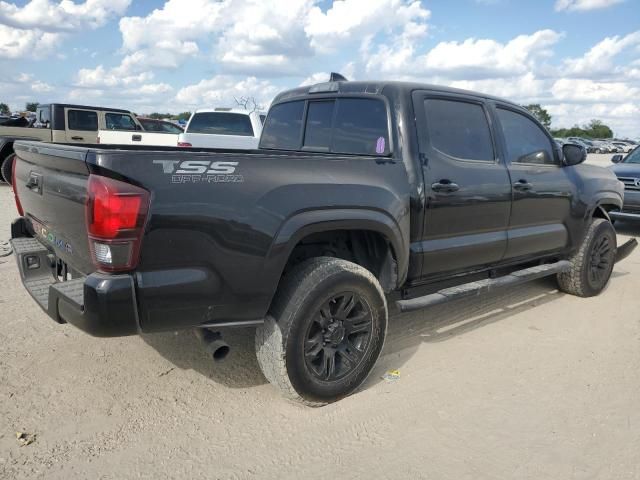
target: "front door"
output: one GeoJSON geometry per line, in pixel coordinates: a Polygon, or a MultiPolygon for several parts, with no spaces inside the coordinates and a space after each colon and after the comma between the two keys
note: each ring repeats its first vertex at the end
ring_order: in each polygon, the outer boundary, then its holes
{"type": "Polygon", "coordinates": [[[98,112],[94,110],[79,109],[71,108],[65,108],[66,128],[66,143],[86,143],[93,144],[97,143],[98,133],[98,112]]]}
{"type": "Polygon", "coordinates": [[[508,246],[505,258],[510,259],[529,256],[537,256],[542,253],[562,250],[569,245],[568,226],[571,221],[571,204],[575,194],[575,183],[570,180],[571,168],[563,168],[560,156],[549,134],[527,114],[509,105],[496,104],[495,111],[504,152],[512,180],[513,202],[508,231],[508,246]]]}
{"type": "Polygon", "coordinates": [[[490,115],[482,99],[452,94],[445,95],[416,92],[414,97],[425,189],[425,212],[421,247],[423,258],[422,277],[468,270],[498,262],[503,258],[507,245],[507,230],[511,205],[511,184],[505,163],[498,156],[489,120],[490,115]]]}

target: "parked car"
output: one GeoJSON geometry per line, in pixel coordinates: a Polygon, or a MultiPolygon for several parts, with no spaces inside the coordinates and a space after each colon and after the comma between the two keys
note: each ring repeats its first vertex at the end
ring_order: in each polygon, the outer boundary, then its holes
{"type": "Polygon", "coordinates": [[[168,121],[154,119],[141,117],[137,117],[144,130],[150,132],[168,133],[177,134],[183,133],[184,129],[180,126],[168,121]]]}
{"type": "Polygon", "coordinates": [[[183,147],[205,148],[252,149],[257,148],[262,129],[264,113],[257,111],[250,112],[242,109],[217,108],[213,109],[200,109],[193,113],[187,125],[184,133],[180,134],[178,141],[178,146],[183,147]]]}
{"type": "MultiPolygon", "coordinates": [[[[169,133],[160,127],[160,131],[143,131],[144,124],[137,118],[138,122],[134,122],[134,116],[126,114],[120,114],[118,115],[110,115],[106,130],[99,130],[98,140],[97,143],[102,144],[129,145],[166,146],[177,147],[178,133],[169,133]]],[[[158,128],[157,123],[151,123],[152,128],[158,128]]],[[[150,122],[147,122],[148,127],[150,122]]]]}
{"type": "Polygon", "coordinates": [[[14,141],[24,139],[56,143],[82,143],[93,144],[97,143],[98,131],[107,128],[107,124],[118,121],[123,117],[129,118],[131,123],[139,125],[134,115],[125,110],[81,105],[61,104],[54,103],[39,105],[34,118],[35,122],[30,122],[26,119],[21,119],[21,125],[11,126],[6,122],[0,126],[0,169],[2,177],[7,183],[11,183],[11,168],[14,157],[14,141]]]}
{"type": "Polygon", "coordinates": [[[633,144],[629,143],[615,141],[611,143],[616,146],[619,150],[617,151],[624,153],[628,153],[632,151],[635,147],[633,144]]]}
{"type": "Polygon", "coordinates": [[[579,137],[569,137],[568,139],[567,137],[567,142],[579,145],[585,149],[588,153],[595,153],[595,150],[593,145],[589,142],[579,137]]]}
{"type": "MultiPolygon", "coordinates": [[[[556,146],[546,129],[525,109],[509,101],[477,93],[414,83],[336,81],[293,89],[277,96],[270,108],[258,150],[201,150],[51,145],[25,141],[16,142],[16,203],[20,216],[12,225],[12,243],[24,286],[42,308],[58,323],[68,322],[95,336],[115,336],[193,328],[214,358],[222,358],[230,351],[219,333],[228,327],[255,327],[256,355],[266,378],[287,396],[315,407],[342,398],[361,385],[374,366],[384,343],[390,307],[406,312],[556,274],[560,290],[583,298],[597,295],[606,287],[615,263],[635,249],[635,239],[620,247],[607,213],[623,206],[623,187],[610,170],[583,164],[587,153],[577,145],[556,146]]],[[[215,125],[214,131],[239,132],[236,121],[211,121],[209,115],[197,125],[215,125]]]]}
{"type": "Polygon", "coordinates": [[[615,220],[622,219],[627,220],[640,221],[640,147],[637,147],[627,155],[615,155],[611,158],[614,164],[610,167],[613,172],[624,185],[625,192],[624,199],[624,204],[620,210],[610,212],[611,218],[615,220]]]}

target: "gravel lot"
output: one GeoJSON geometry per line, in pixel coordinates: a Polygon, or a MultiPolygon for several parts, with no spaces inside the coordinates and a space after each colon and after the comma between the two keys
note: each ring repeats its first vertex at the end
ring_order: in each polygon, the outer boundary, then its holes
{"type": "MultiPolygon", "coordinates": [[[[317,410],[284,401],[262,376],[254,358],[252,332],[238,331],[227,336],[233,350],[227,362],[215,365],[205,356],[191,331],[111,339],[96,339],[47,318],[21,287],[13,256],[0,259],[0,479],[120,478],[294,478],[493,479],[517,478],[546,479],[640,479],[640,294],[640,250],[634,254],[616,267],[609,288],[598,298],[580,299],[559,293],[553,280],[543,280],[492,296],[468,300],[392,318],[386,348],[375,372],[360,392],[338,403],[317,410]],[[37,434],[34,444],[18,446],[16,431],[37,434]],[[400,379],[391,382],[380,379],[387,369],[400,369],[400,379]]],[[[9,222],[16,214],[9,186],[0,185],[0,239],[9,238],[9,222]]],[[[619,225],[620,240],[640,234],[640,225],[619,225]]],[[[590,156],[590,162],[606,165],[610,155],[590,156]]]]}

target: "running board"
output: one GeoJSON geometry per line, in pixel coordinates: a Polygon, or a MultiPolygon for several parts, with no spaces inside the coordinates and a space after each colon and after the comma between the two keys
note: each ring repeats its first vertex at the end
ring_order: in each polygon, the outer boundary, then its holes
{"type": "Polygon", "coordinates": [[[534,280],[570,270],[571,266],[570,262],[564,260],[553,263],[536,266],[513,272],[507,275],[497,278],[480,280],[441,290],[435,293],[424,296],[406,300],[400,300],[396,301],[396,305],[401,312],[408,312],[444,303],[466,297],[472,296],[476,296],[496,290],[503,287],[519,285],[534,280]]]}

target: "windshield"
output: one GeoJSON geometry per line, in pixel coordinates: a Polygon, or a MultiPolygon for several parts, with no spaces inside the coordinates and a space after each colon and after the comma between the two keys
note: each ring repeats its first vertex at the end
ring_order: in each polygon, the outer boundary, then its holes
{"type": "Polygon", "coordinates": [[[623,163],[627,163],[640,164],[640,148],[637,148],[631,152],[623,161],[623,163]]]}
{"type": "Polygon", "coordinates": [[[254,134],[249,115],[223,112],[201,112],[194,114],[187,128],[187,133],[248,136],[253,136],[254,134]]]}

